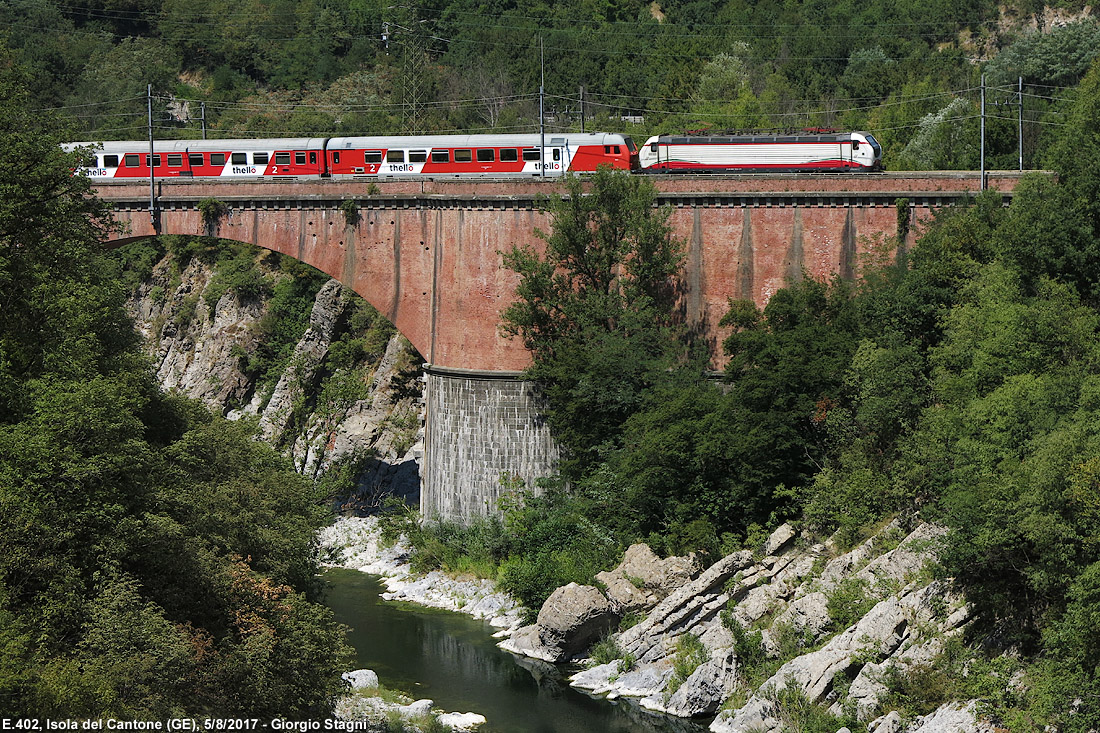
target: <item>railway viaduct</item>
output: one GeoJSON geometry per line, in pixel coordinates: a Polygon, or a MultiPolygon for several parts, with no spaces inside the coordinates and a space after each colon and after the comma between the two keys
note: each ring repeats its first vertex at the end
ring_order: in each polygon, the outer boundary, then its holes
{"type": "MultiPolygon", "coordinates": [[[[512,300],[517,277],[502,267],[500,252],[516,244],[541,244],[533,230],[550,228],[543,204],[561,185],[552,181],[332,181],[221,182],[175,178],[149,182],[98,182],[98,196],[111,203],[124,232],[116,236],[120,243],[155,235],[149,200],[155,194],[159,233],[215,236],[249,243],[294,257],[342,281],[389,318],[425,358],[426,445],[422,471],[422,513],[460,519],[494,511],[502,472],[517,474],[530,486],[557,463],[557,450],[539,414],[535,393],[519,375],[530,359],[522,344],[499,336],[500,313],[512,300]]],[[[659,204],[669,206],[675,234],[686,241],[683,316],[708,338],[715,366],[721,365],[719,322],[730,298],[752,299],[761,306],[792,277],[838,275],[857,278],[861,261],[880,242],[896,244],[900,220],[914,223],[899,244],[906,248],[931,212],[974,195],[981,186],[977,172],[655,177],[659,204]]],[[[988,185],[1010,197],[1019,173],[987,173],[988,185]]]]}

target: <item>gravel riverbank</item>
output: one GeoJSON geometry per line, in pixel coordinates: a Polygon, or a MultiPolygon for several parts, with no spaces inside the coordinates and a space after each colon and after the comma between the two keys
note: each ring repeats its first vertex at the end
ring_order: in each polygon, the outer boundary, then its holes
{"type": "MultiPolygon", "coordinates": [[[[379,576],[387,589],[382,599],[405,601],[466,614],[481,619],[500,629],[499,635],[508,635],[521,625],[522,608],[507,595],[496,591],[491,581],[476,578],[456,579],[439,572],[415,576],[408,563],[408,547],[400,543],[386,548],[381,541],[377,517],[343,517],[321,531],[319,538],[322,556],[327,558],[325,565],[355,570],[379,576]]],[[[435,709],[431,700],[393,700],[393,694],[384,694],[377,687],[377,676],[369,670],[357,670],[346,675],[353,687],[352,692],[338,702],[336,712],[339,719],[377,722],[386,730],[386,721],[399,717],[407,730],[419,730],[425,727],[426,721],[435,720],[454,730],[471,730],[485,722],[485,718],[475,713],[448,713],[435,709]]]]}
{"type": "Polygon", "coordinates": [[[474,578],[455,578],[437,571],[422,575],[413,574],[408,562],[409,548],[401,543],[388,547],[382,546],[377,517],[351,517],[339,519],[320,533],[321,548],[330,566],[357,570],[380,576],[387,589],[382,595],[383,599],[405,601],[466,614],[487,621],[506,635],[522,625],[523,609],[507,594],[496,591],[492,581],[474,578]]]}

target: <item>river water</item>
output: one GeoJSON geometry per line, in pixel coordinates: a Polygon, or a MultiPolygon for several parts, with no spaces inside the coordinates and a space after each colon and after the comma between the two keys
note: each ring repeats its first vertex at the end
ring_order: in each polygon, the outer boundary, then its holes
{"type": "Polygon", "coordinates": [[[350,627],[349,641],[357,652],[357,667],[375,670],[383,686],[402,691],[416,699],[431,698],[437,708],[450,712],[476,712],[486,717],[488,722],[477,730],[481,733],[705,733],[705,725],[642,712],[633,702],[596,700],[568,686],[557,666],[513,656],[497,647],[489,624],[461,614],[424,608],[410,604],[383,601],[378,595],[385,590],[378,578],[355,570],[333,569],[325,572],[326,602],[340,622],[350,627]]]}

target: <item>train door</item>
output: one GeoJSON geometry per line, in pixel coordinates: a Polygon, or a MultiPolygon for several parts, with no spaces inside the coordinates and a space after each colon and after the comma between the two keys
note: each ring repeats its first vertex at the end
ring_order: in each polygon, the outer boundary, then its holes
{"type": "Polygon", "coordinates": [[[555,175],[559,175],[563,174],[568,165],[566,142],[564,138],[552,138],[549,142],[543,162],[544,168],[547,174],[555,175]]]}

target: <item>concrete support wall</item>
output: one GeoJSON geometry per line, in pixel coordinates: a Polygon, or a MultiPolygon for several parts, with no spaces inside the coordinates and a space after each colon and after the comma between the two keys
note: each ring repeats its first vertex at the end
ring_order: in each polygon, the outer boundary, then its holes
{"type": "Polygon", "coordinates": [[[486,372],[437,368],[428,365],[425,369],[426,432],[424,465],[422,471],[421,511],[424,516],[464,521],[496,512],[501,494],[506,490],[500,482],[505,473],[522,478],[527,488],[535,488],[535,479],[552,474],[558,465],[559,451],[541,414],[539,401],[532,383],[522,380],[519,373],[486,372]]]}

